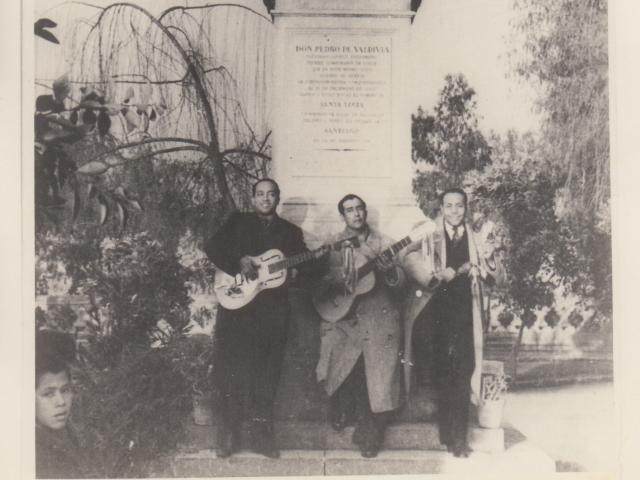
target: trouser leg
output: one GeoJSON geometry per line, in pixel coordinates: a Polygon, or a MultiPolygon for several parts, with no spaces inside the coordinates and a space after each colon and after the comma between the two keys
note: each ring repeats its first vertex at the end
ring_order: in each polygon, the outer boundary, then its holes
{"type": "Polygon", "coordinates": [[[384,436],[391,412],[382,412],[374,413],[371,408],[367,387],[364,360],[363,356],[361,355],[352,371],[353,389],[355,400],[356,413],[358,420],[354,433],[353,440],[360,447],[363,452],[377,453],[384,443],[384,436]]]}
{"type": "Polygon", "coordinates": [[[271,319],[267,317],[262,319],[265,325],[260,330],[253,347],[252,361],[253,379],[250,397],[250,404],[249,413],[251,421],[252,440],[254,449],[264,452],[275,449],[274,422],[274,405],[282,369],[285,352],[287,332],[287,322],[281,318],[271,319]]]}
{"type": "Polygon", "coordinates": [[[354,379],[354,372],[353,370],[334,393],[330,396],[329,403],[329,422],[336,431],[341,431],[344,427],[356,420],[356,403],[357,393],[354,389],[357,382],[354,379]]]}
{"type": "Polygon", "coordinates": [[[464,372],[460,372],[454,380],[454,386],[451,401],[451,413],[450,428],[452,443],[455,447],[467,446],[467,436],[469,420],[470,388],[470,375],[464,372]]]}
{"type": "Polygon", "coordinates": [[[248,395],[248,386],[247,379],[250,375],[250,365],[246,356],[241,353],[247,350],[246,339],[242,334],[242,328],[240,324],[233,324],[234,320],[227,311],[219,316],[214,339],[214,385],[219,395],[217,431],[218,448],[229,454],[239,448],[240,432],[243,416],[243,411],[248,395]]]}

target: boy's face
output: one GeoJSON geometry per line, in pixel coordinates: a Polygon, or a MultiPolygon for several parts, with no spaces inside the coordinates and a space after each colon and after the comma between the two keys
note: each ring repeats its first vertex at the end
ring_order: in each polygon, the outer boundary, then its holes
{"type": "Polygon", "coordinates": [[[70,413],[73,397],[71,384],[66,370],[58,373],[45,373],[41,376],[36,389],[36,423],[40,425],[54,430],[58,430],[64,428],[70,413]]]}

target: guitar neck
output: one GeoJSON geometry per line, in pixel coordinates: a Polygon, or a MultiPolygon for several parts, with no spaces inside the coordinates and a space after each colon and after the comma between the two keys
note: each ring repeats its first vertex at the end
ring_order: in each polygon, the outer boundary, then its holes
{"type": "Polygon", "coordinates": [[[392,257],[396,255],[402,249],[410,244],[412,240],[410,236],[406,236],[383,251],[374,259],[369,261],[360,267],[358,269],[357,274],[358,278],[362,278],[374,270],[375,266],[375,260],[384,256],[389,255],[392,257]]]}
{"type": "Polygon", "coordinates": [[[288,269],[305,262],[314,259],[316,254],[320,249],[304,252],[284,259],[269,265],[269,270],[271,274],[284,269],[288,269]]]}
{"type": "Polygon", "coordinates": [[[288,269],[300,264],[316,258],[317,253],[325,249],[339,249],[345,240],[341,240],[331,245],[321,247],[317,249],[300,253],[273,263],[268,266],[269,273],[274,273],[284,269],[288,269]]]}

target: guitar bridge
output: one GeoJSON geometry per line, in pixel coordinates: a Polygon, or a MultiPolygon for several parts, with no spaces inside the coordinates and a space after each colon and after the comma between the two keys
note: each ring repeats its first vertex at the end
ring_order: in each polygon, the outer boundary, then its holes
{"type": "Polygon", "coordinates": [[[227,288],[226,293],[228,296],[237,298],[243,295],[243,293],[240,287],[236,285],[227,288]]]}

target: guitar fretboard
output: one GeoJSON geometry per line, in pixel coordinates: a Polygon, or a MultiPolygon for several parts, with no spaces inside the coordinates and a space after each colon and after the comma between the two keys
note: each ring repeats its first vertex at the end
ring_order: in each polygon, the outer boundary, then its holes
{"type": "Polygon", "coordinates": [[[346,241],[358,241],[353,237],[351,238],[341,240],[329,245],[324,246],[314,250],[300,253],[273,263],[268,266],[269,273],[274,273],[284,269],[288,269],[305,262],[314,259],[320,251],[328,249],[339,250],[346,241]]]}
{"type": "MultiPolygon", "coordinates": [[[[411,236],[407,236],[393,244],[378,255],[376,258],[385,257],[383,256],[389,255],[392,257],[396,255],[398,252],[411,243],[411,236]]],[[[375,259],[372,259],[357,269],[357,274],[358,278],[362,278],[373,270],[375,266],[375,259]]]]}
{"type": "Polygon", "coordinates": [[[301,263],[314,259],[316,255],[323,248],[315,250],[301,253],[281,260],[273,263],[268,266],[269,273],[274,273],[279,271],[285,269],[291,268],[301,263]]]}

